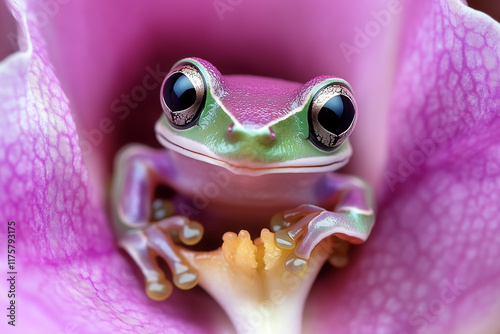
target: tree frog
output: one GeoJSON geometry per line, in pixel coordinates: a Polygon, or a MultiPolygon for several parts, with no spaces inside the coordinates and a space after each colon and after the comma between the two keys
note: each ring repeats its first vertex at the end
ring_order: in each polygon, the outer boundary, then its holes
{"type": "MultiPolygon", "coordinates": [[[[217,228],[259,230],[271,224],[277,247],[294,250],[285,265],[290,274],[301,275],[306,271],[312,250],[326,237],[336,238],[340,245],[361,243],[367,239],[374,224],[374,201],[369,187],[358,178],[333,173],[349,161],[352,151],[348,138],[357,123],[357,108],[351,87],[344,79],[322,75],[304,84],[277,79],[245,75],[223,75],[207,61],[197,58],[185,58],[175,64],[162,83],[160,97],[163,112],[155,127],[156,137],[164,148],[155,149],[135,144],[127,146],[116,157],[111,200],[115,231],[120,245],[135,261],[145,278],[147,295],[156,300],[166,299],[173,288],[156,259],[161,257],[171,270],[173,283],[181,289],[188,289],[197,284],[198,274],[181,255],[180,244],[193,245],[200,241],[203,233],[217,228]],[[159,186],[168,193],[167,200],[158,199],[159,186]]],[[[346,261],[332,253],[332,263],[341,267],[346,261]]],[[[346,247],[340,246],[338,252],[345,252],[346,247]]]]}

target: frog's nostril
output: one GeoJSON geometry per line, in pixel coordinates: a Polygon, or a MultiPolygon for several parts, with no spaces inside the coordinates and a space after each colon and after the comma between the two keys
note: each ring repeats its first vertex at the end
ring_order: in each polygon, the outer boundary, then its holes
{"type": "Polygon", "coordinates": [[[229,140],[235,142],[233,141],[238,141],[241,137],[241,133],[235,129],[234,123],[232,123],[228,126],[227,131],[227,135],[229,140]]]}
{"type": "Polygon", "coordinates": [[[274,142],[276,138],[276,132],[271,128],[266,129],[266,130],[259,134],[259,140],[262,144],[267,145],[268,145],[274,142]]]}

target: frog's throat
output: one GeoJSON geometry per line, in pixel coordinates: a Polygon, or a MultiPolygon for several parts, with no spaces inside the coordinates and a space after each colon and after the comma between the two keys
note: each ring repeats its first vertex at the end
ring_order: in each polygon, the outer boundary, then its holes
{"type": "Polygon", "coordinates": [[[257,176],[259,175],[281,173],[306,173],[327,172],[334,171],[343,167],[349,162],[352,152],[350,144],[345,152],[339,159],[321,164],[317,164],[310,160],[306,159],[296,160],[293,161],[293,166],[290,162],[278,163],[274,163],[257,166],[232,163],[223,159],[196,151],[188,149],[178,144],[171,141],[163,135],[158,132],[157,138],[162,145],[166,148],[193,159],[201,161],[214,165],[222,167],[236,174],[257,176]]]}
{"type": "Polygon", "coordinates": [[[303,308],[311,287],[322,266],[332,252],[334,245],[334,239],[328,238],[324,240],[316,247],[311,256],[307,270],[303,275],[299,276],[292,275],[285,270],[285,265],[293,250],[280,249],[276,246],[273,233],[263,228],[260,238],[252,242],[248,231],[241,231],[238,235],[228,231],[223,238],[224,242],[221,248],[215,251],[198,253],[182,249],[182,255],[198,272],[200,286],[206,290],[220,305],[230,318],[238,334],[242,333],[277,334],[281,333],[294,334],[302,333],[302,324],[303,308]]]}

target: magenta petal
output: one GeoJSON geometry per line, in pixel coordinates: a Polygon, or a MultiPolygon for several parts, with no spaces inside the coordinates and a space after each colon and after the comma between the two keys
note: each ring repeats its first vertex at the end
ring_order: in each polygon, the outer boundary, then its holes
{"type": "MultiPolygon", "coordinates": [[[[20,332],[56,331],[73,332],[155,332],[192,333],[220,332],[229,324],[219,308],[202,291],[176,292],[168,302],[159,304],[146,299],[140,279],[130,271],[133,267],[117,252],[103,209],[106,174],[102,167],[111,164],[110,142],[117,141],[112,150],[135,137],[118,135],[133,128],[152,130],[157,104],[151,91],[152,104],[131,109],[131,115],[124,122],[111,106],[124,93],[130,93],[144,78],[147,66],[161,65],[164,70],[183,55],[206,57],[225,72],[245,72],[305,81],[319,74],[338,74],[347,78],[355,88],[362,114],[355,141],[357,155],[352,168],[373,180],[399,173],[400,160],[416,159],[416,152],[429,137],[436,143],[433,151],[400,182],[382,183],[379,222],[371,241],[359,251],[352,267],[344,271],[327,273],[317,285],[306,316],[310,328],[326,333],[417,332],[467,331],[474,324],[499,327],[491,314],[498,314],[499,283],[497,226],[499,177],[498,119],[499,25],[456,2],[402,4],[406,10],[348,62],[338,47],[343,42],[353,42],[355,29],[374,19],[371,11],[387,8],[387,1],[364,1],[357,6],[323,1],[291,6],[289,2],[243,1],[220,21],[211,1],[200,3],[154,1],[145,5],[130,1],[117,2],[68,1],[47,9],[39,2],[30,2],[28,13],[30,44],[20,40],[22,50],[0,64],[0,186],[0,218],[18,222],[20,254],[20,332]],[[107,136],[87,158],[88,168],[83,162],[75,125],[89,133],[105,118],[111,119],[117,131],[107,136]],[[380,176],[376,165],[390,148],[386,173],[380,176]],[[380,134],[391,128],[389,149],[380,134]],[[385,111],[391,100],[391,124],[386,123],[385,111]],[[445,131],[445,141],[436,136],[436,128],[445,131]],[[192,314],[193,305],[203,311],[192,314]],[[398,68],[391,65],[397,59],[398,68]]],[[[20,8],[24,5],[12,1],[11,7],[20,8]]],[[[19,23],[24,17],[15,9],[19,23]]]]}
{"type": "Polygon", "coordinates": [[[392,99],[389,156],[386,171],[381,175],[380,205],[377,225],[371,238],[358,252],[353,266],[343,272],[331,272],[315,287],[306,317],[312,332],[331,333],[333,328],[340,333],[500,333],[500,266],[498,260],[500,256],[500,205],[500,151],[499,130],[500,94],[499,89],[500,25],[485,15],[470,9],[457,1],[428,1],[408,3],[404,19],[408,20],[401,38],[402,45],[398,57],[399,66],[395,80],[392,99]]]}
{"type": "MultiPolygon", "coordinates": [[[[17,318],[15,328],[8,325],[4,314],[1,324],[1,333],[58,333],[62,332],[95,333],[151,333],[158,332],[181,333],[198,333],[221,332],[229,323],[215,303],[199,289],[182,294],[177,291],[168,303],[157,303],[148,299],[144,293],[141,280],[131,271],[131,266],[116,248],[100,201],[87,176],[87,168],[83,162],[73,117],[66,97],[55,75],[45,49],[46,45],[36,25],[22,23],[26,17],[19,2],[12,2],[10,5],[20,26],[23,43],[21,50],[0,63],[0,108],[2,112],[0,119],[0,215],[3,226],[1,234],[2,243],[6,239],[7,221],[16,221],[17,318]],[[208,310],[201,314],[192,312],[192,305],[208,310]]],[[[1,279],[2,291],[8,291],[6,279],[1,279]]],[[[6,252],[2,252],[2,263],[7,263],[6,252]]],[[[8,302],[5,295],[1,300],[5,308],[8,302]]]]}

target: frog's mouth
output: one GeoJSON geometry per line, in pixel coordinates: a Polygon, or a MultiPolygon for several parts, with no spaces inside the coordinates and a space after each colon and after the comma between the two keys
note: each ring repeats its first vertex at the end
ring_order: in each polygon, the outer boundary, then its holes
{"type": "Polygon", "coordinates": [[[244,161],[246,162],[237,163],[214,155],[210,152],[204,152],[187,148],[188,145],[181,145],[170,140],[162,134],[158,132],[157,138],[162,145],[166,148],[190,158],[201,161],[224,168],[235,174],[256,176],[260,175],[278,173],[313,173],[334,171],[344,166],[349,162],[352,152],[350,145],[345,148],[342,153],[327,157],[312,157],[297,159],[291,161],[272,163],[257,162],[253,163],[244,161]]]}

